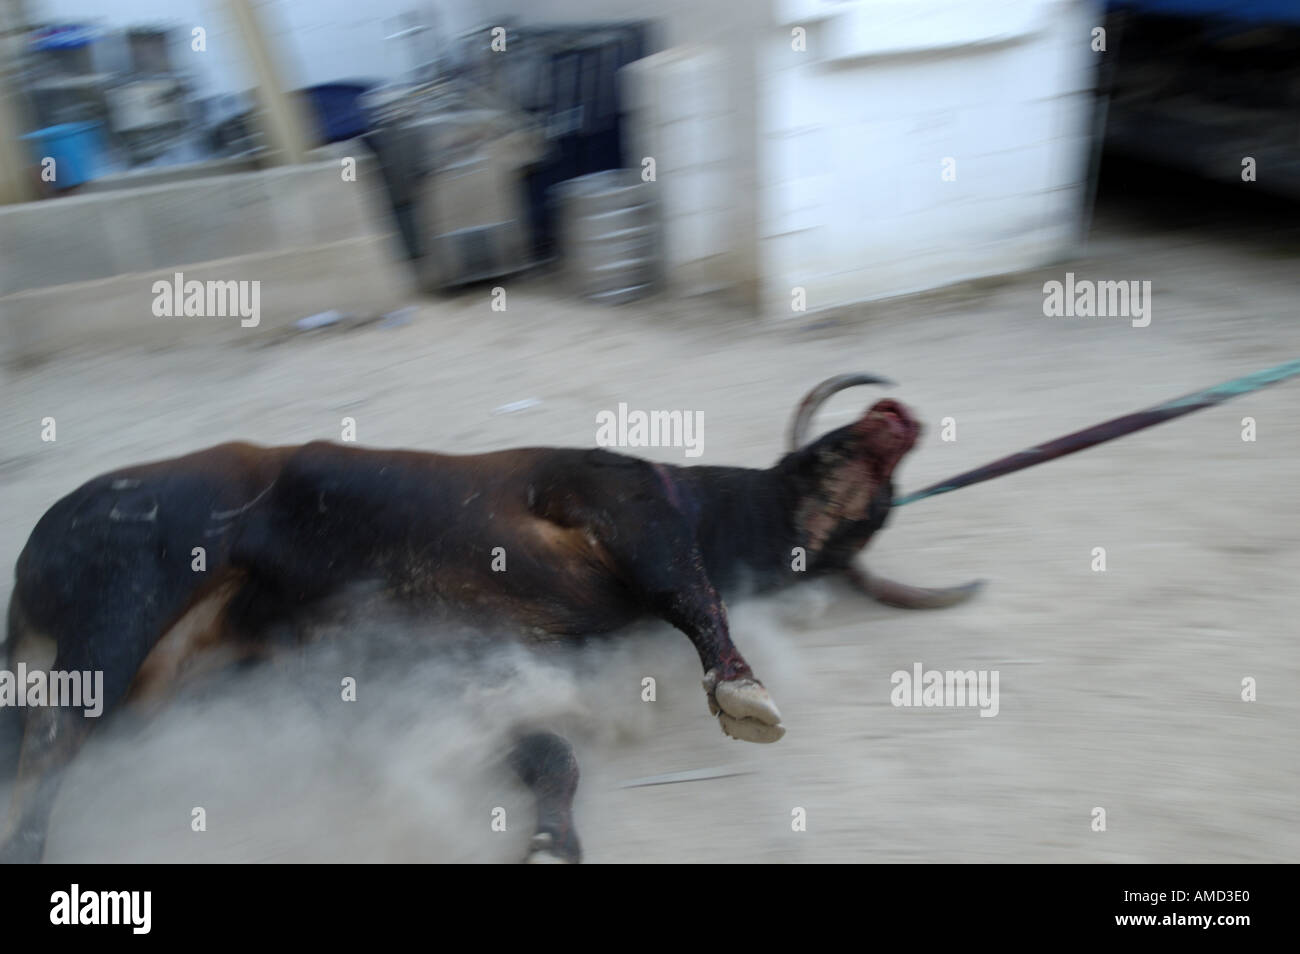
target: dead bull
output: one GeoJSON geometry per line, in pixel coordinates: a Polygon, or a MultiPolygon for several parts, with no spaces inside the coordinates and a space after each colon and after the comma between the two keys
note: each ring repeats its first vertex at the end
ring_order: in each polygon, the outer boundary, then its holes
{"type": "MultiPolygon", "coordinates": [[[[770,743],[785,734],[778,708],[732,641],[722,597],[744,588],[765,591],[828,574],[846,574],[873,596],[896,607],[950,606],[972,595],[978,584],[939,591],[906,586],[862,573],[851,561],[889,517],[894,469],[918,438],[919,426],[901,403],[883,399],[855,421],[806,444],[811,417],[832,394],[850,386],[887,382],[869,375],[845,375],[826,381],[807,395],[793,423],[790,452],[769,469],[664,466],[603,450],[531,448],[468,456],[351,448],[327,443],[271,448],[229,443],[177,459],[128,468],[96,478],[53,505],[39,522],[18,561],[9,615],[9,667],[41,657],[53,671],[102,670],[104,711],[172,687],[208,662],[266,655],[269,631],[359,580],[378,580],[397,598],[419,607],[450,608],[530,635],[573,636],[609,632],[642,617],[657,617],[684,631],[700,655],[709,709],[732,738],[770,743]],[[206,572],[195,572],[190,564],[194,546],[206,548],[206,572]],[[508,556],[508,572],[492,570],[498,547],[508,556]]],[[[9,830],[0,852],[7,860],[39,860],[60,778],[95,722],[74,709],[26,708],[9,830]]],[[[580,853],[570,814],[578,769],[569,743],[549,732],[521,736],[509,760],[539,799],[539,821],[533,856],[577,861],[580,853]]]]}

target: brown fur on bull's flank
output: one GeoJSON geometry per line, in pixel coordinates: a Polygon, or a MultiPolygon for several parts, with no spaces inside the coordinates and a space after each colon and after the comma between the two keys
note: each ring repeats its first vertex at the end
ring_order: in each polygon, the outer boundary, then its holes
{"type": "MultiPolygon", "coordinates": [[[[52,506],[35,528],[18,562],[10,611],[9,662],[40,647],[53,651],[52,670],[102,670],[106,713],[124,702],[164,699],[187,675],[274,651],[276,634],[349,584],[374,580],[395,600],[429,611],[451,611],[537,640],[611,632],[640,617],[659,617],[686,633],[701,658],[707,703],[727,735],[750,741],[775,742],[785,731],[775,705],[732,641],[722,598],[744,586],[764,591],[827,573],[847,573],[869,592],[892,605],[951,606],[974,589],[923,590],[864,575],[851,562],[890,513],[893,469],[918,438],[919,426],[898,402],[880,401],[857,421],[802,446],[811,413],[837,389],[878,380],[860,376],[833,379],[810,394],[794,427],[797,445],[770,469],[664,466],[603,450],[528,448],[469,456],[352,448],[325,443],[269,448],[230,443],[177,459],[123,469],[92,480],[52,506]],[[192,567],[194,547],[205,548],[206,566],[192,567]]],[[[0,855],[10,860],[39,860],[59,778],[94,723],[73,709],[27,709],[10,824],[0,855]]],[[[535,853],[575,862],[579,849],[569,812],[578,769],[566,741],[545,733],[522,734],[510,760],[538,796],[541,813],[535,853]]]]}

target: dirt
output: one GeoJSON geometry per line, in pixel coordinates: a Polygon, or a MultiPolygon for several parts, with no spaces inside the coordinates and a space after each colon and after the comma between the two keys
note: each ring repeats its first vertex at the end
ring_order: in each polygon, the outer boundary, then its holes
{"type": "MultiPolygon", "coordinates": [[[[668,626],[643,626],[579,658],[511,659],[504,677],[422,656],[362,687],[358,704],[340,702],[338,677],[359,665],[344,652],[248,676],[232,692],[198,692],[152,722],[110,725],[74,766],[56,811],[47,860],[511,860],[522,855],[531,822],[529,800],[494,767],[499,734],[513,716],[548,714],[571,731],[584,772],[576,810],[588,861],[1300,861],[1296,582],[1299,576],[1300,382],[1290,382],[1054,463],[900,509],[864,555],[870,569],[923,586],[989,579],[974,603],[935,613],[888,609],[839,584],[824,583],[729,607],[734,638],[781,709],[787,734],[772,746],[728,740],[708,713],[693,649],[668,626]],[[891,705],[891,673],[924,669],[999,671],[1001,696],[996,718],[969,708],[902,708],[891,705]],[[633,779],[697,769],[729,773],[726,777],[626,788],[633,779]],[[643,678],[656,679],[657,700],[642,701],[643,678]],[[206,832],[192,831],[193,808],[205,808],[206,832]],[[1258,439],[1242,441],[1244,417],[1255,418],[1258,439]],[[1258,700],[1242,701],[1245,678],[1257,680],[1258,700]],[[492,831],[493,808],[505,809],[506,832],[492,831]],[[1106,571],[1094,571],[1094,547],[1105,547],[1106,571]]],[[[1300,278],[1293,260],[1246,238],[1102,219],[1084,258],[1045,270],[842,313],[760,323],[707,299],[650,302],[614,310],[575,303],[544,283],[510,285],[506,312],[492,312],[488,287],[421,305],[411,324],[272,340],[254,329],[236,345],[214,347],[196,322],[191,343],[173,349],[78,352],[0,381],[0,562],[11,566],[40,513],[84,480],[116,466],[175,455],[231,438],[278,444],[340,437],[343,417],[355,418],[359,443],[461,452],[537,444],[591,446],[598,412],[628,406],[704,412],[703,456],[687,461],[679,448],[645,448],[641,455],[665,462],[767,466],[780,454],[789,417],[804,390],[833,373],[862,370],[889,375],[926,430],[894,478],[904,492],[1085,425],[1300,356],[1300,278]],[[1114,319],[1053,319],[1043,316],[1044,281],[1077,278],[1151,280],[1154,306],[1149,328],[1114,319]],[[56,418],[57,441],[41,442],[42,418],[56,418]],[[955,418],[956,441],[941,440],[942,419],[955,418]]],[[[880,395],[865,390],[837,396],[817,425],[843,425],[880,395]]],[[[402,645],[436,644],[437,632],[406,632],[402,645]]]]}

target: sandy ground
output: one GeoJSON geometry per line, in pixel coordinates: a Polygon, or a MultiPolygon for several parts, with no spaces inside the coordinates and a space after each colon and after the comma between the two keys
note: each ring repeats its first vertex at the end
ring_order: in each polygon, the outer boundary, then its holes
{"type": "MultiPolygon", "coordinates": [[[[966,607],[931,614],[888,609],[829,582],[730,607],[734,637],[783,710],[788,736],[771,747],[730,741],[708,715],[688,640],[664,626],[646,626],[584,656],[519,664],[503,683],[412,659],[352,708],[338,701],[338,675],[361,664],[326,652],[290,668],[251,674],[234,696],[202,692],[150,723],[110,726],[75,765],[58,805],[47,860],[508,860],[520,856],[531,825],[529,800],[493,768],[491,736],[515,714],[549,713],[571,730],[585,774],[576,809],[588,861],[1300,861],[1296,592],[1300,561],[1296,489],[1300,482],[1299,383],[1292,382],[1056,463],[899,510],[865,555],[871,568],[920,585],[989,578],[986,593],[966,607]],[[1000,671],[1000,713],[892,707],[890,674],[919,662],[927,668],[1000,671]],[[730,778],[625,788],[634,778],[697,769],[730,770],[730,778]],[[208,831],[190,831],[192,806],[207,809],[208,831]],[[658,701],[641,701],[642,677],[658,679],[658,701]],[[1258,702],[1240,700],[1242,678],[1258,680],[1258,702]],[[1242,417],[1258,421],[1258,441],[1241,441],[1242,417]],[[1107,548],[1107,572],[1090,569],[1096,546],[1107,548]],[[506,833],[489,828],[494,807],[506,809],[506,833]],[[1106,809],[1107,831],[1091,830],[1093,808],[1106,809]],[[792,831],[794,809],[806,810],[807,831],[792,831]]],[[[791,408],[808,387],[832,373],[862,369],[892,376],[928,431],[897,477],[910,490],[1046,438],[1300,355],[1300,274],[1284,249],[1190,229],[1153,230],[1103,221],[1085,257],[1068,265],[820,319],[761,326],[708,301],[652,303],[615,310],[574,304],[539,283],[511,288],[507,313],[491,312],[486,288],[424,306],[410,326],[304,336],[273,345],[253,331],[240,345],[213,347],[197,326],[192,347],[72,355],[0,382],[0,564],[11,565],[39,514],[82,481],[107,469],[238,438],[275,444],[338,437],[341,417],[355,417],[361,443],[466,452],[528,444],[593,445],[596,411],[617,407],[703,410],[705,462],[766,466],[778,456],[791,408]],[[1042,284],[1070,268],[1081,278],[1152,280],[1155,300],[1150,328],[1115,320],[1044,318],[1042,284]],[[57,443],[38,440],[42,417],[57,418],[57,443]],[[957,419],[957,441],[939,440],[941,418],[957,419]],[[511,414],[493,410],[528,398],[541,403],[511,414]]],[[[841,394],[818,422],[825,429],[847,422],[877,395],[841,394]]],[[[645,457],[684,463],[680,449],[645,451],[645,457]]],[[[406,643],[437,642],[437,633],[410,632],[406,643]]]]}

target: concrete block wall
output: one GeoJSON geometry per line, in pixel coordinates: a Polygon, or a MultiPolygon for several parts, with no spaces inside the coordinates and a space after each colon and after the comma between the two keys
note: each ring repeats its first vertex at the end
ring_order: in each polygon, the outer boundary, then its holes
{"type": "Polygon", "coordinates": [[[68,345],[130,339],[169,341],[183,335],[248,333],[235,318],[159,318],[152,315],[153,283],[182,272],[186,279],[261,281],[261,324],[262,331],[329,308],[366,315],[392,310],[411,298],[414,290],[384,210],[377,164],[358,156],[356,182],[343,181],[339,159],[261,171],[81,195],[0,208],[0,356],[11,363],[38,360],[68,345]]]}
{"type": "Polygon", "coordinates": [[[651,55],[624,68],[620,74],[628,137],[627,166],[639,170],[645,156],[655,159],[656,193],[659,197],[667,281],[674,292],[689,294],[714,291],[728,286],[727,256],[730,246],[727,224],[733,197],[735,177],[726,138],[729,118],[723,59],[714,48],[686,46],[651,55]]]}
{"type": "Polygon", "coordinates": [[[760,56],[759,220],[764,307],[771,315],[791,314],[792,288],[805,288],[808,311],[914,292],[987,275],[1032,268],[1065,254],[1078,239],[1084,195],[1095,54],[1088,48],[1097,8],[1084,0],[864,0],[782,0],[760,56]],[[792,30],[805,30],[806,50],[792,48],[792,30]],[[944,159],[953,159],[956,178],[944,180],[944,159]]]}

